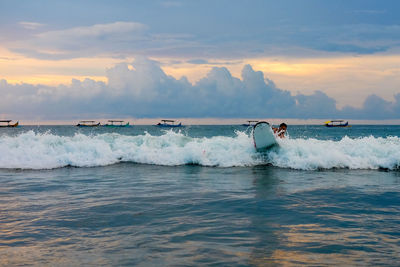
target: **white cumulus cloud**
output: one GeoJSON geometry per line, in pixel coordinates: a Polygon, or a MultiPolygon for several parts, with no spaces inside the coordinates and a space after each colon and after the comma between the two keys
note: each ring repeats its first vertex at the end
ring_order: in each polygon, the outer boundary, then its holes
{"type": "Polygon", "coordinates": [[[224,67],[215,67],[203,78],[193,85],[185,77],[178,79],[168,75],[162,70],[158,62],[140,56],[132,63],[124,63],[118,64],[106,71],[108,79],[107,83],[86,79],[82,81],[74,80],[68,85],[52,86],[25,84],[11,84],[4,80],[0,80],[0,105],[4,113],[13,114],[17,117],[25,119],[34,119],[39,117],[43,119],[74,119],[88,116],[97,117],[111,116],[126,117],[220,117],[230,118],[237,117],[267,117],[313,119],[332,117],[343,117],[351,119],[400,119],[400,94],[395,95],[395,102],[386,101],[376,95],[372,95],[367,98],[362,108],[345,107],[342,111],[336,108],[336,101],[321,91],[317,91],[310,95],[299,94],[294,96],[288,91],[280,89],[260,71],[256,71],[249,65],[244,66],[240,79],[232,76],[228,69],[224,67]]]}

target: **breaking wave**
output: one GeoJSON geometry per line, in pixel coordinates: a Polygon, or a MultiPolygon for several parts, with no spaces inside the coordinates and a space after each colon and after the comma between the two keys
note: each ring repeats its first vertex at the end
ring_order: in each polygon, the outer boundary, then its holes
{"type": "Polygon", "coordinates": [[[68,166],[81,167],[103,166],[123,162],[163,165],[178,165],[195,164],[203,166],[229,167],[240,166],[253,166],[263,164],[270,164],[279,167],[309,170],[339,168],[362,169],[398,169],[400,165],[400,137],[376,138],[372,137],[354,138],[345,137],[338,141],[310,139],[296,139],[288,138],[279,140],[279,147],[273,149],[267,153],[262,154],[256,153],[250,133],[237,131],[235,137],[222,136],[195,138],[171,131],[166,131],[162,136],[153,136],[146,132],[142,135],[132,136],[109,133],[90,136],[78,133],[73,136],[61,136],[48,133],[41,134],[31,131],[15,136],[0,136],[0,168],[12,169],[50,169],[68,166]]]}

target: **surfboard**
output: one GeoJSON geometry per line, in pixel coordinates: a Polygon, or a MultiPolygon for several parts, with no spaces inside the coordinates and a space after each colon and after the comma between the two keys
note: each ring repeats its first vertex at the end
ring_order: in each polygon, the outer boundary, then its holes
{"type": "Polygon", "coordinates": [[[277,144],[277,142],[272,129],[268,122],[262,121],[254,125],[253,130],[253,139],[255,147],[257,151],[260,151],[268,149],[277,144]]]}

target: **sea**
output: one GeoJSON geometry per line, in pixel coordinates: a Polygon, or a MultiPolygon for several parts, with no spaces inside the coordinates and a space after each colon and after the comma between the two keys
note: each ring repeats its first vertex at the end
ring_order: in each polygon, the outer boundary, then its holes
{"type": "Polygon", "coordinates": [[[400,266],[400,126],[368,125],[356,125],[346,128],[329,128],[317,125],[289,125],[287,138],[278,140],[279,145],[266,152],[256,152],[252,138],[252,128],[238,125],[194,125],[176,129],[165,129],[149,125],[144,126],[134,125],[128,128],[80,128],[73,126],[27,126],[0,129],[0,266],[300,266],[400,266]]]}

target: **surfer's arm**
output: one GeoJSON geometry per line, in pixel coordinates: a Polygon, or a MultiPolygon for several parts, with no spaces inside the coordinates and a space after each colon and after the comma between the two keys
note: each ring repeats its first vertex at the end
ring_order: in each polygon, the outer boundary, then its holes
{"type": "Polygon", "coordinates": [[[281,130],[273,133],[277,133],[275,134],[281,138],[284,138],[285,136],[286,130],[281,130]]]}

